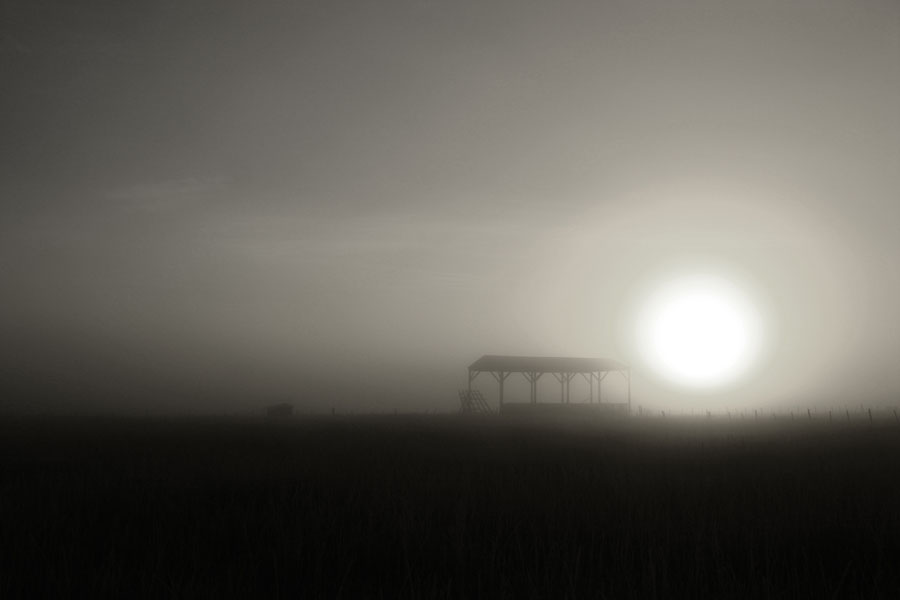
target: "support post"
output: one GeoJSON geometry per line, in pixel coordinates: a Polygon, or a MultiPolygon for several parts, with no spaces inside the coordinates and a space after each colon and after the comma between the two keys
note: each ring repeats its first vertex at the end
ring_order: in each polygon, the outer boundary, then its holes
{"type": "Polygon", "coordinates": [[[591,372],[589,378],[588,377],[589,383],[589,404],[594,402],[593,401],[593,372],[591,372]]]}
{"type": "Polygon", "coordinates": [[[565,403],[565,381],[563,373],[552,373],[554,377],[559,382],[561,387],[560,392],[560,404],[565,403]]]}
{"type": "Polygon", "coordinates": [[[602,377],[600,372],[598,370],[597,377],[597,396],[598,404],[602,403],[602,381],[603,377],[602,377]]]}
{"type": "Polygon", "coordinates": [[[531,401],[533,404],[537,403],[537,383],[540,377],[544,373],[540,372],[532,371],[525,374],[531,383],[531,401]]]}
{"type": "Polygon", "coordinates": [[[502,409],[504,402],[504,387],[505,379],[509,376],[511,372],[504,371],[490,371],[491,374],[495,379],[498,383],[499,387],[499,408],[502,409]]]}
{"type": "Polygon", "coordinates": [[[532,376],[531,372],[522,372],[523,375],[530,384],[529,395],[529,401],[533,403],[534,399],[534,388],[533,383],[532,376]]]}
{"type": "Polygon", "coordinates": [[[535,372],[530,372],[529,377],[531,384],[531,402],[532,404],[536,403],[536,398],[537,394],[536,383],[537,381],[535,372]]]}
{"type": "Polygon", "coordinates": [[[630,366],[627,370],[628,395],[628,411],[629,417],[631,414],[631,401],[632,403],[631,394],[631,370],[630,366]]]}

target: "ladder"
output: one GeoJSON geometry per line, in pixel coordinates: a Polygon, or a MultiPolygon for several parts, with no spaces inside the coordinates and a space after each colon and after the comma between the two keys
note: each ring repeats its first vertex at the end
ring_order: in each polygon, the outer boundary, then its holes
{"type": "Polygon", "coordinates": [[[475,414],[488,414],[493,412],[485,400],[482,394],[479,390],[459,390],[460,408],[460,413],[475,414]]]}

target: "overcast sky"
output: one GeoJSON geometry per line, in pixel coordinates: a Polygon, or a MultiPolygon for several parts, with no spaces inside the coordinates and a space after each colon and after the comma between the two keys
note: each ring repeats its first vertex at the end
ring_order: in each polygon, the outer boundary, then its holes
{"type": "Polygon", "coordinates": [[[711,263],[739,275],[761,298],[773,327],[766,359],[744,385],[713,395],[690,396],[668,388],[636,365],[636,403],[675,407],[894,402],[900,392],[900,276],[900,4],[894,0],[492,2],[488,1],[314,2],[0,0],[0,379],[7,408],[236,411],[287,398],[308,410],[453,410],[466,365],[484,353],[609,356],[633,362],[626,327],[637,289],[669,268],[711,263]]]}

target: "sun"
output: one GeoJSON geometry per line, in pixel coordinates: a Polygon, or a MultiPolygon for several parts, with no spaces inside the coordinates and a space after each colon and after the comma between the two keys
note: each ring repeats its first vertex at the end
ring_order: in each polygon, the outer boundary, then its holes
{"type": "Polygon", "coordinates": [[[686,387],[717,387],[734,382],[750,368],[760,353],[763,332],[761,314],[748,295],[737,284],[721,276],[703,274],[678,277],[663,284],[650,293],[638,312],[637,325],[638,350],[647,365],[667,380],[686,387]]]}

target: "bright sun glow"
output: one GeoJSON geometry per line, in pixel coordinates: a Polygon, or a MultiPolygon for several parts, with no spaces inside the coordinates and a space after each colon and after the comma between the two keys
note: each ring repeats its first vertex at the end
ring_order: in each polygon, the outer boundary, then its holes
{"type": "Polygon", "coordinates": [[[680,278],[658,288],[649,298],[638,315],[638,348],[648,365],[665,378],[678,384],[693,387],[714,387],[732,382],[749,368],[759,353],[762,335],[761,316],[744,292],[726,279],[713,276],[694,276],[680,278]]]}

